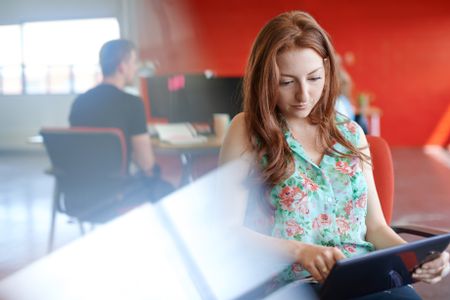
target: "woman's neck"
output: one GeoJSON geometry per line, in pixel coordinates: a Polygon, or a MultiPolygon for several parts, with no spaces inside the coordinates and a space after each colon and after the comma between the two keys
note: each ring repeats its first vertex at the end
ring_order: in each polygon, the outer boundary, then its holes
{"type": "Polygon", "coordinates": [[[310,123],[309,119],[305,118],[303,119],[286,119],[286,124],[288,128],[291,132],[302,132],[306,133],[308,132],[315,131],[318,125],[314,125],[310,123]]]}

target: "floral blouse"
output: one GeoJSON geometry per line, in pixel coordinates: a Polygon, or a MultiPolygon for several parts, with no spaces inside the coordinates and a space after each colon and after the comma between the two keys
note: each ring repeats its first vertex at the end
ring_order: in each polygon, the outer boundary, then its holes
{"type": "MultiPolygon", "coordinates": [[[[360,165],[359,159],[345,158],[325,154],[321,162],[317,165],[309,159],[301,144],[293,137],[290,131],[285,131],[285,137],[291,149],[295,163],[295,172],[287,179],[273,188],[270,192],[270,200],[274,208],[273,226],[271,232],[272,236],[290,240],[296,240],[317,245],[338,247],[347,257],[366,253],[374,250],[374,246],[365,240],[366,231],[365,218],[367,214],[367,184],[360,165]]],[[[348,140],[357,146],[359,141],[358,125],[354,122],[338,123],[338,128],[348,140]]],[[[294,264],[281,275],[288,281],[303,277],[309,274],[298,264],[294,264]]],[[[342,145],[336,144],[334,148],[344,153],[348,151],[342,145]]]]}

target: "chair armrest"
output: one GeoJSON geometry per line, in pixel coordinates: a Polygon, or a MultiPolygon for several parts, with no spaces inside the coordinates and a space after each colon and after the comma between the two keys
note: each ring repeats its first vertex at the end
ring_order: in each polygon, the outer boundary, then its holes
{"type": "Polygon", "coordinates": [[[45,169],[44,172],[45,174],[50,175],[54,175],[54,172],[52,168],[47,168],[49,169],[45,169]]]}
{"type": "Polygon", "coordinates": [[[44,173],[48,175],[54,176],[57,177],[55,176],[60,176],[64,174],[64,173],[58,170],[51,167],[48,167],[50,168],[44,170],[44,173]]]}
{"type": "Polygon", "coordinates": [[[442,229],[434,228],[433,228],[420,225],[392,225],[391,227],[396,233],[401,234],[410,234],[419,236],[424,237],[430,237],[434,236],[448,233],[449,232],[442,229]]]}

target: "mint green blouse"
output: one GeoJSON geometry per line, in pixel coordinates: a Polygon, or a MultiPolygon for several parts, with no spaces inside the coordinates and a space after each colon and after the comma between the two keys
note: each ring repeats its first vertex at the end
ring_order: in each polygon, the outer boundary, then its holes
{"type": "MultiPolygon", "coordinates": [[[[360,159],[338,157],[333,155],[324,155],[319,165],[312,162],[299,142],[292,136],[291,132],[285,131],[285,138],[292,151],[295,164],[295,171],[291,176],[273,188],[270,192],[270,200],[274,208],[274,218],[271,232],[272,236],[290,240],[296,240],[317,245],[338,247],[347,257],[366,253],[374,250],[374,246],[365,240],[366,230],[365,218],[367,214],[367,184],[361,168],[360,159]]],[[[351,143],[358,146],[359,138],[358,125],[353,121],[345,123],[338,123],[338,128],[351,143]]],[[[284,280],[293,280],[309,274],[298,264],[294,264],[283,273],[284,280]]],[[[335,144],[335,149],[345,153],[349,151],[345,147],[339,144],[335,144]]]]}

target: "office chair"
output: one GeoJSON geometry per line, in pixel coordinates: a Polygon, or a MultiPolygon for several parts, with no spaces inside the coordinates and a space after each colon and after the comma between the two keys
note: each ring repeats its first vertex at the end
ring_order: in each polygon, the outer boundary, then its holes
{"type": "Polygon", "coordinates": [[[52,207],[51,224],[48,246],[48,251],[52,251],[55,231],[55,224],[57,212],[65,214],[78,222],[81,234],[84,234],[83,222],[88,222],[92,224],[102,223],[111,219],[120,214],[119,207],[115,204],[120,203],[121,193],[128,179],[127,148],[124,136],[120,129],[110,128],[95,128],[73,127],[71,128],[44,128],[40,131],[52,166],[48,173],[55,177],[55,182],[52,207]]]}
{"type": "MultiPolygon", "coordinates": [[[[366,135],[371,154],[374,178],[377,190],[384,216],[388,224],[391,224],[394,198],[394,172],[391,152],[388,144],[383,138],[376,136],[366,135]]],[[[398,234],[410,234],[425,237],[429,237],[440,234],[446,233],[445,231],[416,225],[397,225],[391,226],[398,234]]]]}

